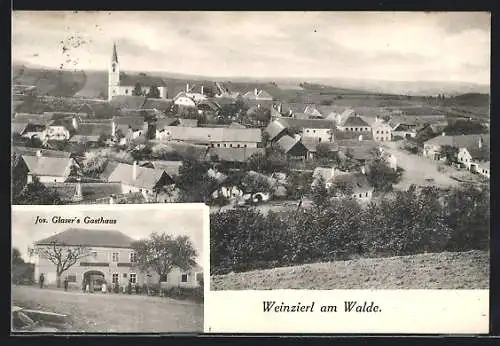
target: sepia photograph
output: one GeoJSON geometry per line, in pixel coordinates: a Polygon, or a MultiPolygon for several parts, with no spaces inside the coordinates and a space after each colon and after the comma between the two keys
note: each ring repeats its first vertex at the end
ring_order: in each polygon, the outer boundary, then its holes
{"type": "MultiPolygon", "coordinates": [[[[486,303],[490,270],[490,13],[486,12],[142,11],[16,11],[12,12],[12,203],[30,208],[41,204],[51,208],[112,208],[124,203],[138,220],[147,206],[171,206],[195,203],[208,205],[210,222],[205,249],[206,290],[204,328],[208,332],[305,332],[319,329],[318,319],[272,320],[260,316],[263,300],[280,309],[293,291],[302,298],[337,290],[364,290],[394,298],[392,308],[382,307],[388,317],[371,331],[390,332],[398,316],[406,325],[397,330],[407,332],[416,322],[403,316],[422,316],[405,305],[417,301],[448,323],[438,330],[483,330],[484,304],[471,307],[468,314],[478,318],[473,327],[455,319],[454,301],[486,303]],[[238,303],[244,312],[241,323],[230,312],[238,303]],[[428,292],[417,300],[413,289],[428,292]],[[433,290],[449,291],[447,297],[433,290]]],[[[66,275],[85,297],[101,297],[86,293],[103,287],[98,273],[103,273],[107,291],[113,291],[117,273],[119,294],[110,297],[137,298],[126,293],[131,273],[141,288],[146,277],[139,272],[86,272],[44,272],[34,266],[35,287],[12,289],[17,309],[37,309],[22,301],[25,288],[39,293],[40,274],[63,294],[66,275]]],[[[186,325],[155,315],[173,330],[199,326],[186,311],[179,313],[186,325]]],[[[102,325],[94,328],[106,331],[162,327],[135,321],[133,326],[102,325]]],[[[354,319],[339,325],[335,319],[320,327],[326,333],[333,324],[345,331],[362,324],[354,319]]],[[[18,249],[25,264],[36,251],[24,243],[18,249]]],[[[55,234],[41,234],[28,240],[45,246],[55,234]]],[[[153,225],[145,227],[140,239],[147,239],[153,225]]],[[[190,217],[176,221],[180,231],[190,217]]],[[[116,225],[108,225],[110,230],[123,231],[116,225]]],[[[41,230],[44,222],[29,226],[41,230]]],[[[372,327],[375,320],[362,320],[372,327]]],[[[71,311],[53,312],[71,315],[71,311]]]]}
{"type": "Polygon", "coordinates": [[[201,204],[151,204],[142,206],[119,205],[113,206],[14,206],[12,218],[12,323],[11,332],[36,333],[198,333],[203,332],[203,248],[204,232],[208,232],[208,210],[201,204]]]}

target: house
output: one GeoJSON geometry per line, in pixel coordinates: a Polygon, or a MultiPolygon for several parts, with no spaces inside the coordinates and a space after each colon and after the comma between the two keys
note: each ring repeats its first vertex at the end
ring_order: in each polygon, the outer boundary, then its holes
{"type": "Polygon", "coordinates": [[[392,133],[393,139],[402,138],[415,138],[417,134],[416,125],[405,124],[399,123],[395,123],[392,127],[392,133]]]}
{"type": "Polygon", "coordinates": [[[256,100],[273,101],[273,97],[266,91],[262,89],[255,88],[253,91],[249,91],[244,94],[243,93],[243,98],[246,99],[256,100]]]}
{"type": "Polygon", "coordinates": [[[43,183],[48,190],[55,192],[64,204],[86,204],[95,203],[101,200],[107,201],[114,196],[122,193],[122,187],[120,183],[95,182],[49,182],[43,183]]]}
{"type": "Polygon", "coordinates": [[[35,156],[29,155],[22,155],[22,158],[25,162],[28,169],[27,182],[29,183],[33,181],[33,177],[37,177],[42,183],[51,182],[64,182],[69,176],[73,166],[77,165],[73,158],[49,157],[45,157],[40,155],[35,156]]]}
{"type": "Polygon", "coordinates": [[[81,123],[78,128],[76,134],[71,137],[69,141],[75,143],[91,143],[95,144],[99,142],[100,138],[105,137],[111,137],[113,132],[113,126],[111,120],[106,122],[101,122],[91,123],[89,122],[81,123]]]}
{"type": "Polygon", "coordinates": [[[341,112],[335,111],[331,112],[326,118],[330,119],[334,118],[336,122],[337,126],[341,127],[341,129],[344,125],[347,119],[356,115],[355,110],[351,108],[347,108],[341,112]]]}
{"type": "Polygon", "coordinates": [[[61,158],[70,158],[72,155],[72,153],[67,151],[51,150],[47,149],[37,148],[18,146],[12,146],[12,152],[18,155],[23,156],[21,155],[34,156],[52,157],[61,158]]]}
{"type": "Polygon", "coordinates": [[[435,160],[439,160],[442,158],[441,151],[441,147],[446,145],[457,148],[457,150],[461,148],[473,147],[474,145],[478,145],[480,138],[481,140],[481,144],[489,148],[489,135],[468,135],[448,136],[443,132],[441,136],[435,137],[425,142],[424,143],[423,152],[423,156],[435,160]]]}
{"type": "Polygon", "coordinates": [[[269,124],[266,130],[271,140],[275,140],[280,135],[287,129],[288,133],[291,134],[298,132],[302,138],[313,138],[319,140],[317,141],[329,142],[334,140],[333,135],[335,128],[335,124],[333,121],[321,119],[301,119],[284,117],[275,120],[269,124]]]}
{"type": "Polygon", "coordinates": [[[337,125],[337,129],[341,131],[360,132],[366,132],[371,131],[370,125],[362,118],[355,114],[351,114],[350,112],[350,114],[344,121],[337,125]]]}
{"type": "Polygon", "coordinates": [[[11,184],[12,188],[12,196],[16,196],[23,190],[27,183],[29,169],[26,163],[22,158],[22,155],[17,153],[14,150],[11,155],[11,174],[12,180],[11,184]]]}
{"type": "Polygon", "coordinates": [[[211,159],[219,162],[242,163],[246,162],[252,155],[257,154],[265,154],[265,148],[250,147],[246,148],[233,148],[228,148],[212,147],[208,150],[207,154],[211,159]]]}
{"type": "Polygon", "coordinates": [[[142,116],[116,116],[112,118],[111,127],[111,135],[115,137],[119,130],[123,136],[124,135],[127,140],[131,140],[136,138],[146,133],[148,129],[148,124],[142,116]]]}
{"type": "Polygon", "coordinates": [[[120,73],[120,66],[117,53],[116,44],[114,44],[113,47],[111,62],[108,73],[108,100],[110,101],[117,96],[129,96],[133,95],[136,86],[140,86],[142,94],[146,95],[152,90],[150,90],[153,86],[157,88],[159,92],[159,98],[166,99],[168,95],[166,85],[163,79],[149,76],[143,73],[136,75],[132,75],[120,73]]]}
{"type": "Polygon", "coordinates": [[[188,94],[184,92],[181,92],[175,96],[173,100],[174,100],[174,104],[178,105],[179,106],[190,107],[194,108],[196,107],[196,103],[194,99],[188,96],[188,94]]]}
{"type": "Polygon", "coordinates": [[[307,105],[304,111],[304,113],[310,115],[310,118],[315,118],[320,119],[324,118],[323,114],[317,109],[312,105],[307,105]]]}
{"type": "Polygon", "coordinates": [[[155,129],[155,138],[158,139],[165,139],[166,135],[165,129],[169,126],[178,126],[180,123],[180,119],[172,117],[165,117],[158,119],[153,125],[155,129]]]}
{"type": "Polygon", "coordinates": [[[155,160],[151,160],[153,161],[143,161],[138,163],[142,167],[160,170],[164,170],[170,177],[174,178],[174,177],[179,175],[180,173],[180,169],[182,166],[182,161],[155,160]]]}
{"type": "MultiPolygon", "coordinates": [[[[157,273],[152,270],[145,272],[140,270],[136,265],[136,255],[132,249],[133,239],[123,233],[116,230],[69,228],[64,231],[38,241],[33,244],[38,253],[42,248],[55,246],[64,249],[71,249],[80,248],[83,253],[82,257],[64,273],[62,279],[67,278],[70,285],[76,288],[81,288],[83,282],[90,280],[91,291],[96,283],[105,282],[109,285],[116,284],[122,287],[128,285],[129,281],[133,285],[138,285],[158,283],[160,279],[157,273]]],[[[198,279],[202,271],[201,266],[195,265],[187,272],[175,267],[162,281],[169,287],[195,287],[199,285],[198,279]]],[[[57,281],[56,266],[49,260],[43,256],[37,255],[35,259],[35,280],[43,273],[45,278],[45,285],[55,285],[57,281]]]]}
{"type": "Polygon", "coordinates": [[[467,169],[473,172],[477,172],[478,170],[479,163],[484,162],[490,162],[490,149],[487,143],[483,143],[483,139],[480,136],[474,144],[473,138],[467,143],[460,147],[457,156],[458,162],[462,163],[467,169]]]}
{"type": "Polygon", "coordinates": [[[329,153],[329,156],[333,156],[337,154],[339,150],[338,144],[337,143],[329,142],[322,142],[318,139],[308,137],[310,138],[302,138],[301,141],[308,151],[307,156],[308,159],[314,159],[317,157],[317,153],[318,145],[321,144],[327,148],[329,153]]]}
{"type": "Polygon", "coordinates": [[[377,116],[371,127],[374,140],[379,141],[391,141],[392,137],[392,129],[391,125],[382,119],[377,116]]]}
{"type": "Polygon", "coordinates": [[[145,197],[152,197],[164,187],[173,184],[174,182],[173,178],[168,175],[164,169],[158,169],[142,167],[138,165],[136,160],[132,165],[123,163],[113,162],[108,163],[104,171],[101,175],[102,179],[107,182],[117,182],[121,183],[122,189],[122,193],[140,192],[144,194],[145,197]]]}
{"type": "Polygon", "coordinates": [[[369,202],[372,198],[374,189],[370,184],[364,172],[363,168],[361,172],[343,172],[331,167],[317,167],[313,172],[313,180],[312,187],[319,183],[320,176],[325,184],[325,188],[329,190],[335,187],[339,187],[336,191],[335,197],[348,197],[350,196],[360,202],[369,202]]]}
{"type": "Polygon", "coordinates": [[[272,143],[272,147],[278,148],[282,150],[289,156],[296,158],[307,158],[308,154],[308,149],[304,145],[299,138],[293,137],[289,135],[284,135],[277,140],[272,143]]]}
{"type": "Polygon", "coordinates": [[[365,140],[361,139],[355,140],[340,140],[336,142],[339,147],[339,152],[340,154],[355,160],[361,163],[367,162],[375,157],[376,155],[375,153],[380,150],[378,142],[371,140],[365,140]]]}
{"type": "Polygon", "coordinates": [[[476,172],[481,175],[489,179],[490,177],[490,161],[487,161],[483,162],[479,162],[476,168],[476,172]]]}
{"type": "Polygon", "coordinates": [[[179,124],[176,126],[189,127],[197,127],[198,125],[198,121],[199,120],[195,119],[179,118],[179,124]]]}
{"type": "Polygon", "coordinates": [[[168,140],[189,142],[195,144],[200,144],[213,147],[218,147],[229,148],[233,147],[238,148],[255,148],[259,147],[262,141],[262,133],[260,129],[252,128],[243,128],[245,129],[235,128],[197,127],[167,126],[165,129],[165,139],[168,140]]]}

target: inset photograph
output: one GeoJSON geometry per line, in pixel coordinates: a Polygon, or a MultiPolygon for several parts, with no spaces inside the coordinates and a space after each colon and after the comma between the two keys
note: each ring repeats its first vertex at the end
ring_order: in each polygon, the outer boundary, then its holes
{"type": "Polygon", "coordinates": [[[202,204],[148,204],[150,205],[76,206],[14,206],[12,218],[12,332],[41,332],[60,333],[75,332],[98,333],[164,333],[203,332],[203,233],[208,224],[208,211],[202,204]]]}

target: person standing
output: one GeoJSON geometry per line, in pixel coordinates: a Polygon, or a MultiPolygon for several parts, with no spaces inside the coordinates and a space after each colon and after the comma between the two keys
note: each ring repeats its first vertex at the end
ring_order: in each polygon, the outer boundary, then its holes
{"type": "Polygon", "coordinates": [[[102,293],[107,293],[107,287],[106,282],[103,282],[102,287],[101,285],[101,289],[102,293]]]}
{"type": "Polygon", "coordinates": [[[64,290],[66,291],[68,290],[69,280],[68,282],[68,277],[65,277],[64,282],[64,290]]]}
{"type": "Polygon", "coordinates": [[[39,279],[40,288],[43,289],[44,285],[44,275],[45,274],[41,273],[39,279]]]}

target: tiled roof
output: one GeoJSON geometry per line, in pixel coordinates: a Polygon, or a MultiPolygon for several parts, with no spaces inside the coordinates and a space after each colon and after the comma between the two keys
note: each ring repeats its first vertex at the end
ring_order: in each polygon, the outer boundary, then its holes
{"type": "Polygon", "coordinates": [[[52,120],[52,116],[50,115],[39,114],[23,113],[17,113],[12,121],[12,123],[28,123],[42,125],[48,125],[52,120]]]}
{"type": "Polygon", "coordinates": [[[485,169],[490,170],[490,162],[489,160],[484,162],[479,163],[480,167],[484,168],[485,169]]]}
{"type": "MultiPolygon", "coordinates": [[[[154,169],[137,166],[136,169],[136,176],[134,180],[133,173],[133,165],[126,164],[120,163],[116,163],[107,178],[107,182],[120,182],[123,184],[133,186],[138,188],[153,189],[157,184],[166,172],[162,169],[154,169]]],[[[109,172],[105,170],[106,174],[109,172]]]]}
{"type": "Polygon", "coordinates": [[[490,151],[489,147],[484,147],[484,146],[480,148],[476,146],[474,147],[467,148],[467,149],[473,160],[478,161],[490,161],[490,151]]]}
{"type": "Polygon", "coordinates": [[[68,158],[71,156],[71,152],[44,149],[27,147],[17,146],[13,146],[12,151],[19,155],[21,155],[36,156],[37,152],[41,152],[41,156],[47,157],[68,158]]]}
{"type": "Polygon", "coordinates": [[[309,105],[305,108],[304,113],[309,114],[315,117],[323,118],[324,117],[322,113],[317,109],[313,106],[309,105]]]}
{"type": "Polygon", "coordinates": [[[172,117],[163,117],[165,118],[161,118],[156,121],[156,129],[158,130],[162,129],[167,126],[171,126],[175,125],[179,123],[179,119],[172,117]]]}
{"type": "Polygon", "coordinates": [[[128,128],[130,128],[135,131],[143,129],[145,121],[144,122],[144,117],[140,116],[118,116],[120,117],[115,116],[112,121],[115,123],[116,127],[123,130],[123,129],[128,130],[128,128]]]}
{"type": "Polygon", "coordinates": [[[273,98],[268,92],[262,89],[258,89],[260,90],[257,90],[257,94],[255,94],[255,90],[252,90],[247,92],[242,96],[245,98],[253,99],[272,100],[273,98]]]}
{"type": "Polygon", "coordinates": [[[190,157],[194,156],[195,159],[201,161],[205,160],[208,149],[205,145],[196,145],[180,141],[169,141],[164,143],[170,147],[182,157],[190,157]]]}
{"type": "Polygon", "coordinates": [[[337,127],[333,121],[322,119],[299,119],[287,117],[283,117],[276,120],[281,123],[284,127],[289,128],[297,128],[302,129],[306,128],[317,129],[334,129],[337,127]]]}
{"type": "Polygon", "coordinates": [[[80,143],[97,142],[99,141],[100,135],[82,135],[78,134],[73,136],[69,139],[70,144],[71,143],[80,143]]]}
{"type": "Polygon", "coordinates": [[[370,125],[360,117],[356,116],[349,116],[345,121],[342,126],[346,127],[349,126],[358,126],[367,127],[370,125]]]}
{"type": "Polygon", "coordinates": [[[424,144],[431,145],[439,145],[437,146],[447,145],[459,148],[471,148],[478,145],[479,140],[480,138],[485,146],[489,146],[489,135],[484,134],[482,135],[472,135],[444,136],[438,136],[431,139],[425,142],[424,144]]]}
{"type": "Polygon", "coordinates": [[[49,245],[54,242],[70,246],[104,247],[130,248],[134,240],[123,233],[115,230],[95,230],[76,228],[70,228],[70,229],[36,242],[36,245],[49,245]]]}
{"type": "Polygon", "coordinates": [[[22,134],[26,128],[28,123],[24,122],[12,122],[11,125],[11,129],[12,133],[22,134]]]}
{"type": "Polygon", "coordinates": [[[147,98],[145,102],[142,107],[144,109],[156,109],[162,111],[168,110],[172,107],[173,103],[173,100],[169,99],[168,99],[147,98]]]}
{"type": "Polygon", "coordinates": [[[272,140],[284,131],[286,130],[286,126],[281,122],[278,120],[274,120],[269,124],[265,130],[268,135],[269,135],[269,139],[272,140]]]}
{"type": "Polygon", "coordinates": [[[329,151],[333,152],[339,150],[337,143],[330,142],[324,141],[320,142],[317,138],[310,137],[308,138],[302,138],[301,140],[302,144],[306,147],[308,151],[312,152],[316,152],[318,144],[327,145],[329,149],[329,151]]]}
{"type": "Polygon", "coordinates": [[[74,160],[70,158],[50,157],[41,157],[26,155],[22,155],[23,159],[27,165],[30,173],[34,175],[41,176],[50,176],[63,177],[68,175],[70,167],[74,160]]]}
{"type": "Polygon", "coordinates": [[[153,160],[151,161],[142,161],[140,164],[141,166],[146,167],[163,170],[171,177],[178,175],[179,175],[179,171],[181,166],[182,166],[182,161],[177,161],[157,160],[153,160]]]}
{"type": "Polygon", "coordinates": [[[112,133],[112,125],[110,121],[109,121],[105,123],[80,123],[77,129],[77,134],[83,136],[99,136],[102,134],[111,135],[112,133]]]}
{"type": "Polygon", "coordinates": [[[198,142],[202,143],[219,142],[253,142],[258,143],[262,141],[262,134],[260,129],[251,129],[245,128],[246,129],[227,128],[217,128],[195,127],[169,126],[164,128],[169,132],[172,139],[176,140],[198,142]]]}
{"type": "Polygon", "coordinates": [[[368,191],[373,190],[373,188],[368,181],[366,175],[356,172],[351,172],[349,173],[335,174],[332,182],[339,183],[344,183],[348,185],[352,189],[353,193],[359,193],[368,191]]]}
{"type": "MultiPolygon", "coordinates": [[[[113,195],[121,194],[122,190],[121,183],[108,183],[100,182],[98,183],[80,183],[81,185],[83,201],[93,201],[98,199],[103,198],[109,197],[113,195]]],[[[66,182],[58,183],[55,182],[51,183],[43,183],[49,189],[56,192],[61,200],[66,201],[71,201],[77,191],[77,187],[78,183],[74,182],[66,182]]]]}
{"type": "Polygon", "coordinates": [[[208,153],[209,156],[214,154],[218,156],[219,161],[238,162],[243,162],[247,161],[250,156],[257,153],[265,154],[265,148],[209,148],[208,153]]]}
{"type": "Polygon", "coordinates": [[[281,137],[277,142],[276,140],[276,145],[286,153],[287,153],[297,145],[297,144],[301,142],[297,139],[288,135],[286,135],[281,137]]]}

